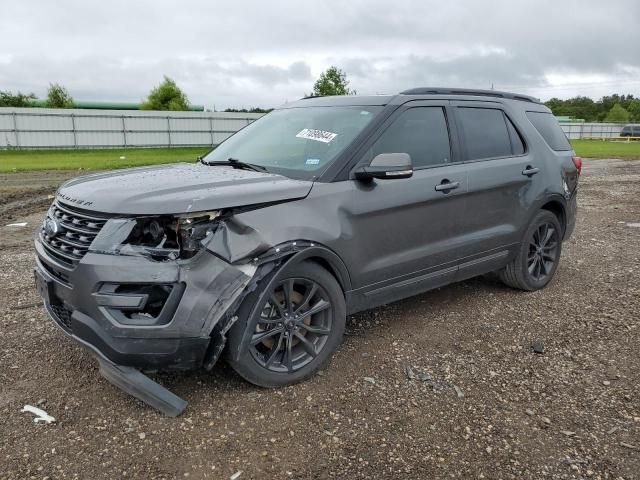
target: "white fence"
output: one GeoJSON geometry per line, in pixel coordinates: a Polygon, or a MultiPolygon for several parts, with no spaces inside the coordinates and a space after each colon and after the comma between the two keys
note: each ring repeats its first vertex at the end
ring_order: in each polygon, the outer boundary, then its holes
{"type": "MultiPolygon", "coordinates": [[[[0,108],[0,149],[17,148],[81,148],[194,146],[217,145],[229,136],[261,116],[262,114],[221,112],[172,112],[117,110],[56,109],[36,108],[0,108]]],[[[625,124],[607,123],[563,123],[561,127],[569,139],[618,137],[625,124]]]]}
{"type": "Polygon", "coordinates": [[[201,146],[218,144],[232,134],[261,116],[261,114],[220,112],[184,112],[112,110],[59,109],[31,108],[0,108],[0,149],[15,148],[84,148],[201,146]]]}
{"type": "Polygon", "coordinates": [[[594,138],[603,138],[618,137],[623,127],[628,124],[620,123],[567,123],[561,122],[560,125],[569,139],[594,138]]]}

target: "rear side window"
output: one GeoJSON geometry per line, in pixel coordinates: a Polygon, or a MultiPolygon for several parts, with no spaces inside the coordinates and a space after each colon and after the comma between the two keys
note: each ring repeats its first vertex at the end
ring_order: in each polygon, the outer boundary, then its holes
{"type": "Polygon", "coordinates": [[[439,107],[414,107],[403,112],[398,117],[382,134],[368,152],[369,160],[382,153],[409,153],[414,168],[438,165],[450,162],[450,147],[448,127],[443,109],[439,107]]]}
{"type": "Polygon", "coordinates": [[[529,120],[544,139],[551,149],[558,151],[566,151],[573,150],[566,136],[562,130],[554,116],[551,113],[526,111],[526,114],[529,120]]]}
{"type": "Polygon", "coordinates": [[[458,116],[463,138],[466,148],[468,160],[472,160],[488,158],[503,157],[512,155],[512,148],[511,141],[504,115],[502,111],[498,109],[458,107],[458,116]]]}

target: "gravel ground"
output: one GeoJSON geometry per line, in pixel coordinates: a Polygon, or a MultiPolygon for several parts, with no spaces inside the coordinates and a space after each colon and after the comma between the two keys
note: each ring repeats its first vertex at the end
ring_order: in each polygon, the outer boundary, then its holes
{"type": "Polygon", "coordinates": [[[30,237],[43,212],[24,216],[29,227],[0,227],[3,246],[0,257],[0,479],[110,478],[228,478],[241,471],[239,478],[551,478],[640,479],[640,229],[626,224],[640,222],[640,161],[588,160],[581,182],[579,221],[573,237],[564,246],[563,259],[554,281],[546,290],[529,294],[509,290],[491,278],[477,278],[351,317],[345,342],[328,369],[305,383],[277,390],[264,390],[245,383],[221,362],[211,374],[161,375],[159,380],[191,403],[181,418],[166,418],[102,380],[93,357],[64,338],[46,317],[33,289],[30,237]],[[58,420],[52,424],[33,423],[31,415],[18,412],[26,404],[38,405],[58,420]]]}

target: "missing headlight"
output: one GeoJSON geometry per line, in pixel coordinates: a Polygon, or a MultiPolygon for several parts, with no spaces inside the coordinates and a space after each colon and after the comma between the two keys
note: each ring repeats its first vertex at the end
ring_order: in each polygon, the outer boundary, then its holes
{"type": "Polygon", "coordinates": [[[142,250],[157,260],[175,260],[179,258],[191,258],[201,249],[203,240],[214,232],[217,224],[216,219],[219,214],[218,210],[177,216],[155,217],[145,217],[137,218],[135,225],[122,245],[121,253],[127,253],[127,250],[142,250]]]}
{"type": "Polygon", "coordinates": [[[197,214],[179,217],[177,231],[180,244],[180,258],[189,258],[199,251],[202,245],[202,240],[213,234],[217,226],[216,218],[219,216],[219,212],[207,212],[203,214],[197,214]]]}

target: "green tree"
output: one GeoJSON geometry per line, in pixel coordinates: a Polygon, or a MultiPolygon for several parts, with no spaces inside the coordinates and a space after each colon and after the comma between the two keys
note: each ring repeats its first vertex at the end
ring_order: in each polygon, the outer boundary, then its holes
{"type": "Polygon", "coordinates": [[[561,116],[567,116],[586,120],[587,121],[596,121],[598,114],[598,105],[591,99],[587,97],[579,97],[581,96],[563,100],[554,97],[545,103],[552,111],[554,115],[561,116]]]}
{"type": "Polygon", "coordinates": [[[630,115],[630,120],[636,122],[640,122],[640,99],[635,99],[630,102],[628,107],[627,109],[630,115]]]}
{"type": "Polygon", "coordinates": [[[313,95],[323,96],[340,95],[355,95],[357,91],[348,89],[349,83],[345,72],[332,65],[330,68],[323,72],[315,83],[313,89],[313,95]]]}
{"type": "Polygon", "coordinates": [[[633,95],[625,95],[613,94],[608,96],[604,96],[596,103],[599,105],[599,109],[598,120],[605,120],[607,116],[610,111],[616,104],[621,104],[619,105],[628,111],[629,105],[634,99],[633,95]]]}
{"type": "Polygon", "coordinates": [[[67,90],[62,86],[58,84],[50,84],[47,94],[46,107],[51,108],[73,108],[74,103],[72,98],[67,90]]]}
{"type": "Polygon", "coordinates": [[[7,91],[0,91],[0,107],[27,107],[31,106],[31,100],[37,99],[33,93],[27,94],[22,94],[21,92],[17,92],[15,95],[11,92],[7,91]]]}
{"type": "MultiPolygon", "coordinates": [[[[552,111],[555,115],[568,116],[585,119],[587,121],[604,121],[613,107],[617,104],[627,111],[631,113],[631,106],[637,99],[632,95],[628,95],[612,94],[601,98],[595,101],[587,97],[576,97],[563,100],[554,97],[545,103],[552,111]]],[[[631,114],[632,119],[634,114],[631,114]]]]}
{"type": "Polygon", "coordinates": [[[184,111],[189,109],[189,102],[186,95],[177,85],[175,81],[166,76],[163,81],[157,86],[152,89],[147,98],[140,107],[144,110],[184,111]]]}
{"type": "Polygon", "coordinates": [[[605,121],[610,122],[628,122],[630,118],[630,115],[628,111],[617,102],[609,111],[605,117],[605,121]]]}

